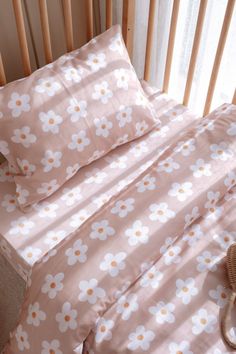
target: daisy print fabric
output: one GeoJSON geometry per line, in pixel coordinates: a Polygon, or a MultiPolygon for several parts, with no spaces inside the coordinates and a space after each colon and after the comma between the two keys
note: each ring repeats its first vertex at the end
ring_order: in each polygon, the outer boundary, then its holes
{"type": "MultiPolygon", "coordinates": [[[[220,319],[226,306],[229,293],[224,265],[227,246],[235,241],[236,222],[235,217],[236,199],[233,190],[236,183],[236,141],[226,130],[236,119],[236,114],[212,114],[208,117],[215,128],[199,132],[199,119],[183,131],[181,137],[167,142],[160,147],[161,151],[153,153],[151,161],[142,165],[134,179],[120,185],[117,193],[107,200],[105,195],[100,198],[107,201],[61,243],[52,248],[57,252],[45,261],[41,260],[33,267],[25,299],[17,327],[11,334],[5,353],[35,353],[56,352],[68,354],[81,350],[85,354],[120,353],[147,353],[151,354],[168,353],[209,354],[233,352],[222,339],[220,329],[220,319]],[[200,159],[211,165],[211,175],[194,176],[195,171],[190,168],[200,159]],[[212,155],[211,145],[219,145],[223,141],[228,153],[229,158],[222,160],[212,155]],[[173,169],[173,173],[158,169],[162,160],[178,164],[181,168],[173,169]],[[178,146],[191,139],[195,147],[186,156],[178,146]],[[153,187],[144,189],[145,181],[153,187]]],[[[233,315],[229,330],[231,337],[235,339],[236,323],[233,315]]]]}
{"type": "Polygon", "coordinates": [[[101,157],[119,145],[135,139],[150,131],[152,127],[160,123],[151,104],[146,96],[131,64],[124,44],[119,26],[114,26],[81,48],[61,57],[54,62],[38,70],[28,77],[6,85],[0,92],[1,115],[0,132],[0,151],[7,159],[18,190],[24,191],[24,197],[20,198],[17,193],[17,200],[21,207],[25,208],[47,197],[53,193],[70,178],[82,167],[101,157]]]}

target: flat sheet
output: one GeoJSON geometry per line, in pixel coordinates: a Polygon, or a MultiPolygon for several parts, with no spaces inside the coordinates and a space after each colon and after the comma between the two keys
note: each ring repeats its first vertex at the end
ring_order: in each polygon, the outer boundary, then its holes
{"type": "MultiPolygon", "coordinates": [[[[177,140],[171,139],[153,154],[151,161],[141,167],[140,173],[129,183],[120,188],[114,196],[70,235],[54,248],[56,252],[34,266],[28,284],[28,290],[18,326],[12,334],[6,353],[36,353],[47,354],[94,353],[159,353],[216,354],[233,352],[224,343],[220,334],[219,320],[226,305],[229,294],[227,287],[224,259],[227,247],[236,240],[236,221],[235,217],[236,203],[236,106],[223,104],[210,118],[192,123],[177,140]]],[[[233,316],[230,332],[231,336],[236,338],[236,316],[233,316]]],[[[148,137],[154,144],[157,136],[148,137]]]]}
{"type": "Polygon", "coordinates": [[[143,81],[143,87],[153,102],[157,113],[163,122],[162,128],[153,131],[142,138],[118,148],[99,160],[82,169],[57,192],[46,200],[34,206],[31,212],[24,213],[16,206],[15,186],[8,174],[7,162],[3,163],[0,168],[0,215],[1,219],[0,228],[0,251],[8,260],[25,281],[33,266],[36,262],[47,258],[56,244],[60,242],[71,234],[106,202],[139,174],[145,166],[152,163],[152,159],[167,141],[174,141],[182,129],[190,124],[196,118],[187,109],[173,101],[167,95],[156,92],[143,81]]]}

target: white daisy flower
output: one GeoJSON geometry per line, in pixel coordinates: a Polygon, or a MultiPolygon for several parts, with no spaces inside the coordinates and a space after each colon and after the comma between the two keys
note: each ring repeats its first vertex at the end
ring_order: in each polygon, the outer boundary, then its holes
{"type": "Polygon", "coordinates": [[[124,180],[119,181],[117,186],[116,187],[117,191],[119,192],[127,188],[129,184],[133,182],[133,179],[128,179],[130,180],[126,179],[122,179],[124,180]]]}
{"type": "Polygon", "coordinates": [[[100,53],[93,54],[95,53],[89,53],[88,58],[86,62],[86,64],[90,67],[93,72],[96,72],[102,68],[105,68],[107,64],[106,63],[106,58],[105,54],[100,52],[100,53]]]}
{"type": "Polygon", "coordinates": [[[151,138],[161,137],[162,138],[166,137],[168,132],[169,132],[170,128],[166,125],[162,126],[158,126],[153,129],[150,135],[151,138]]]}
{"type": "Polygon", "coordinates": [[[63,354],[61,350],[60,349],[60,342],[57,340],[55,339],[50,342],[44,341],[46,340],[42,341],[42,349],[41,354],[63,354]]]}
{"type": "Polygon", "coordinates": [[[145,133],[148,129],[149,128],[147,123],[144,121],[142,121],[135,124],[136,131],[135,136],[138,137],[139,137],[145,134],[145,133]]]}
{"type": "Polygon", "coordinates": [[[16,209],[17,205],[17,200],[16,195],[6,194],[6,196],[5,194],[1,203],[1,206],[6,209],[7,212],[12,212],[16,209]]]}
{"type": "Polygon", "coordinates": [[[211,333],[215,332],[216,328],[217,319],[216,316],[208,314],[207,310],[206,310],[202,308],[200,309],[199,309],[196,315],[192,316],[192,324],[193,322],[192,332],[193,334],[198,335],[202,333],[202,332],[211,333]]]}
{"type": "Polygon", "coordinates": [[[154,265],[144,273],[140,280],[140,286],[143,287],[151,287],[154,289],[158,288],[160,281],[163,277],[163,273],[157,270],[156,266],[154,265]]]}
{"type": "Polygon", "coordinates": [[[114,255],[110,253],[105,254],[104,260],[101,262],[99,266],[102,271],[107,271],[111,277],[115,277],[119,274],[120,270],[126,269],[125,268],[125,263],[124,261],[126,257],[127,256],[125,252],[120,252],[114,255]]]}
{"type": "Polygon", "coordinates": [[[3,254],[6,255],[6,256],[9,260],[11,257],[11,250],[9,246],[9,245],[5,239],[1,239],[0,242],[0,249],[3,254]]]}
{"type": "Polygon", "coordinates": [[[128,214],[134,210],[134,204],[135,200],[132,198],[128,198],[124,200],[120,200],[115,202],[115,206],[111,209],[111,213],[114,214],[118,214],[119,217],[122,218],[126,217],[128,214]]]}
{"type": "Polygon", "coordinates": [[[57,250],[56,249],[52,249],[50,250],[40,259],[40,263],[42,260],[42,263],[46,263],[49,259],[57,254],[57,250]]]}
{"type": "Polygon", "coordinates": [[[23,174],[27,176],[32,176],[33,174],[36,170],[36,166],[32,164],[27,160],[26,159],[20,160],[22,159],[17,158],[17,163],[23,174]]]}
{"type": "Polygon", "coordinates": [[[41,290],[42,293],[47,294],[50,299],[54,299],[57,295],[57,293],[63,289],[63,285],[62,281],[64,278],[64,274],[62,273],[58,273],[54,276],[50,274],[47,274],[45,278],[45,282],[42,287],[41,290]]]}
{"type": "Polygon", "coordinates": [[[190,196],[193,194],[192,187],[192,183],[190,182],[185,182],[181,184],[177,183],[173,183],[172,186],[173,187],[169,190],[168,195],[171,196],[176,197],[179,201],[183,202],[184,201],[190,196]]]}
{"type": "Polygon", "coordinates": [[[95,92],[92,93],[92,98],[95,100],[100,100],[103,104],[107,104],[109,99],[113,96],[113,94],[111,90],[110,90],[108,86],[109,86],[107,81],[103,81],[99,84],[97,84],[94,86],[95,92]]]}
{"type": "Polygon", "coordinates": [[[125,281],[121,287],[121,288],[115,291],[114,292],[114,296],[117,300],[118,299],[124,294],[131,284],[131,282],[129,281],[125,281]]]}
{"type": "Polygon", "coordinates": [[[63,230],[54,230],[56,231],[51,231],[47,232],[44,241],[44,243],[50,245],[50,247],[53,247],[65,238],[66,234],[67,233],[63,230]]]}
{"type": "Polygon", "coordinates": [[[192,278],[188,278],[185,280],[181,279],[177,279],[176,282],[176,296],[181,299],[182,303],[185,304],[185,305],[190,303],[192,299],[192,297],[197,295],[198,294],[198,290],[195,286],[195,280],[192,278]]]}
{"type": "Polygon", "coordinates": [[[225,186],[229,188],[227,189],[231,189],[236,183],[236,174],[232,171],[228,173],[227,176],[224,181],[225,186]]]}
{"type": "Polygon", "coordinates": [[[112,44],[109,45],[109,49],[113,51],[117,51],[120,55],[122,55],[124,50],[122,42],[122,38],[120,34],[121,33],[117,33],[115,36],[110,39],[110,43],[112,44]]]}
{"type": "Polygon", "coordinates": [[[0,166],[0,182],[4,182],[6,181],[10,182],[14,182],[14,180],[13,176],[9,170],[9,166],[7,165],[1,168],[0,166]]]}
{"type": "Polygon", "coordinates": [[[46,318],[46,313],[41,310],[38,302],[33,303],[35,304],[30,304],[28,308],[28,315],[27,320],[26,320],[29,325],[34,325],[32,326],[38,327],[40,324],[40,322],[45,320],[46,318]]]}
{"type": "Polygon", "coordinates": [[[28,339],[28,335],[26,331],[24,331],[22,325],[20,325],[22,324],[18,325],[15,333],[15,337],[17,342],[18,349],[23,352],[24,351],[30,349],[30,345],[28,339]]]}
{"type": "Polygon", "coordinates": [[[113,169],[123,169],[127,167],[127,164],[128,160],[127,156],[120,156],[116,154],[111,155],[113,156],[108,156],[104,159],[109,163],[109,167],[113,169]]]}
{"type": "Polygon", "coordinates": [[[144,141],[140,141],[142,142],[133,142],[129,145],[131,146],[130,153],[136,157],[140,157],[141,156],[146,152],[148,152],[148,147],[146,142],[144,141]]]}
{"type": "Polygon", "coordinates": [[[104,204],[108,202],[108,200],[112,197],[109,195],[104,193],[102,194],[97,197],[92,198],[92,202],[99,208],[103,206],[104,204]]]}
{"type": "Polygon", "coordinates": [[[30,133],[30,127],[26,126],[25,126],[20,129],[15,129],[13,130],[14,134],[11,138],[12,141],[17,144],[22,144],[25,148],[29,148],[31,145],[31,144],[35,143],[37,139],[35,135],[30,133]]]}
{"type": "Polygon", "coordinates": [[[194,207],[191,212],[190,214],[186,214],[185,217],[185,224],[184,229],[188,228],[199,216],[200,218],[200,215],[198,207],[194,207]]]}
{"type": "Polygon", "coordinates": [[[87,255],[86,254],[88,250],[88,246],[84,244],[83,244],[81,239],[77,239],[79,240],[76,240],[71,248],[69,248],[65,251],[65,255],[68,257],[67,262],[67,264],[71,266],[77,263],[77,262],[82,263],[86,262],[87,259],[87,255]]]}
{"type": "Polygon", "coordinates": [[[203,176],[211,176],[212,174],[211,169],[211,165],[209,163],[205,163],[203,159],[198,159],[195,164],[190,166],[190,168],[193,172],[193,176],[196,178],[199,178],[203,176]]]}
{"type": "Polygon", "coordinates": [[[8,155],[10,151],[9,152],[8,143],[6,141],[2,140],[0,140],[0,150],[1,154],[5,155],[4,156],[8,155]]]}
{"type": "Polygon", "coordinates": [[[155,185],[156,179],[155,177],[151,177],[150,175],[147,175],[143,177],[143,179],[136,184],[137,189],[138,193],[142,193],[147,191],[147,190],[151,191],[156,189],[156,183],[155,185]]]}
{"type": "Polygon", "coordinates": [[[94,222],[92,225],[92,231],[90,234],[90,238],[93,239],[98,239],[103,241],[107,239],[107,237],[112,236],[115,234],[115,230],[110,226],[109,225],[109,221],[107,220],[102,220],[98,222],[94,222]]]}
{"type": "Polygon", "coordinates": [[[140,325],[136,327],[135,332],[130,333],[129,336],[129,342],[127,346],[130,350],[134,351],[137,349],[141,348],[141,350],[145,351],[149,350],[151,343],[155,337],[155,336],[154,332],[150,330],[146,330],[144,326],[142,325],[140,325]]]}
{"type": "Polygon", "coordinates": [[[42,160],[41,158],[41,164],[44,166],[43,171],[46,172],[50,172],[53,168],[57,168],[61,166],[61,163],[62,153],[59,151],[46,150],[44,156],[42,160]]]}
{"type": "Polygon", "coordinates": [[[197,270],[200,272],[210,271],[213,272],[217,270],[217,265],[219,262],[219,258],[218,256],[214,256],[208,251],[204,251],[201,255],[196,258],[197,262],[198,262],[197,266],[197,270]]]}
{"type": "Polygon", "coordinates": [[[16,118],[20,116],[23,112],[29,112],[30,110],[30,106],[29,102],[30,100],[30,96],[26,94],[21,95],[16,92],[14,92],[11,94],[11,98],[9,102],[8,103],[8,108],[10,108],[12,117],[16,118]]]}
{"type": "Polygon", "coordinates": [[[150,212],[151,210],[151,214],[149,215],[149,219],[153,221],[158,221],[162,223],[166,223],[169,219],[173,218],[176,216],[175,212],[168,208],[168,204],[166,203],[161,203],[159,204],[151,204],[149,207],[150,212]]]}
{"type": "Polygon", "coordinates": [[[183,114],[185,113],[183,107],[176,107],[172,108],[165,113],[165,116],[169,118],[170,121],[175,121],[182,122],[183,120],[183,114]]]}
{"type": "Polygon", "coordinates": [[[126,124],[131,122],[132,120],[132,107],[122,105],[119,107],[119,111],[116,115],[116,119],[118,120],[119,124],[120,127],[124,127],[126,124]]]}
{"type": "Polygon", "coordinates": [[[231,121],[229,129],[227,130],[227,134],[231,136],[235,136],[236,134],[236,123],[232,122],[231,121]]]}
{"type": "Polygon", "coordinates": [[[209,295],[212,299],[216,300],[216,304],[221,308],[224,308],[227,303],[228,303],[229,299],[229,289],[227,289],[221,285],[219,285],[215,288],[217,289],[212,289],[209,291],[209,295]]]}
{"type": "Polygon", "coordinates": [[[224,104],[217,108],[214,112],[215,116],[218,117],[218,116],[220,117],[224,114],[225,114],[229,115],[235,111],[235,106],[231,104],[226,104],[228,103],[224,104]]]}
{"type": "Polygon", "coordinates": [[[211,206],[213,207],[209,208],[207,214],[205,216],[206,219],[214,220],[218,220],[222,215],[224,210],[223,207],[224,206],[211,206]]]}
{"type": "Polygon", "coordinates": [[[29,264],[32,266],[40,259],[42,253],[41,249],[34,247],[29,246],[24,249],[25,250],[20,251],[20,254],[23,259],[29,264]]]}
{"type": "MultiPolygon", "coordinates": [[[[229,191],[225,194],[224,199],[224,200],[229,201],[233,199],[236,199],[236,184],[233,188],[232,186],[230,190],[227,190],[229,191]]],[[[1,175],[0,177],[1,179],[1,175]]]]}
{"type": "Polygon", "coordinates": [[[144,244],[148,243],[149,237],[148,232],[149,234],[149,229],[146,225],[145,227],[140,220],[136,220],[133,224],[131,228],[126,229],[125,234],[126,237],[128,237],[128,242],[130,246],[135,246],[140,243],[143,244],[144,244]]]}
{"type": "Polygon", "coordinates": [[[181,341],[179,344],[175,342],[171,342],[168,347],[169,351],[169,354],[194,354],[190,349],[190,343],[186,341],[181,341]]]}
{"type": "Polygon", "coordinates": [[[213,237],[213,238],[220,246],[222,250],[227,251],[227,250],[232,244],[236,242],[236,232],[229,232],[225,230],[223,232],[222,230],[219,234],[215,234],[213,237]]]}
{"type": "Polygon", "coordinates": [[[128,90],[128,86],[129,78],[128,70],[122,68],[120,69],[116,69],[114,72],[114,74],[117,80],[117,87],[120,88],[125,89],[123,90],[128,90]]]}
{"type": "Polygon", "coordinates": [[[21,186],[17,184],[16,189],[16,194],[17,200],[18,200],[20,204],[22,204],[26,203],[27,199],[27,198],[29,195],[29,191],[25,189],[21,189],[23,188],[21,186]]]}
{"type": "Polygon", "coordinates": [[[71,139],[72,141],[69,143],[68,148],[72,150],[76,150],[75,149],[79,152],[82,152],[86,146],[87,146],[90,144],[90,140],[91,139],[87,138],[86,131],[84,130],[80,130],[79,133],[75,134],[72,134],[71,139]]]}
{"type": "Polygon", "coordinates": [[[216,205],[217,201],[218,202],[220,198],[220,193],[219,191],[215,192],[214,191],[210,191],[208,192],[207,193],[207,197],[208,201],[206,202],[204,206],[208,209],[216,205]]]}
{"type": "Polygon", "coordinates": [[[198,133],[202,133],[207,130],[212,131],[214,128],[214,121],[204,117],[196,127],[196,128],[198,132],[198,133]]]}
{"type": "Polygon", "coordinates": [[[55,95],[62,87],[60,83],[54,80],[53,77],[47,77],[49,78],[44,78],[37,80],[37,84],[35,88],[35,91],[39,93],[44,93],[51,97],[55,95]]]}
{"type": "Polygon", "coordinates": [[[71,206],[75,204],[78,201],[82,199],[81,190],[81,188],[79,187],[76,187],[72,188],[64,188],[62,192],[63,192],[63,196],[60,199],[65,202],[65,203],[67,206],[71,206]]]}
{"type": "Polygon", "coordinates": [[[98,285],[98,281],[97,280],[93,278],[88,281],[84,280],[79,282],[79,288],[81,291],[79,295],[79,300],[82,302],[86,302],[86,301],[90,304],[95,304],[99,298],[100,300],[106,296],[105,290],[97,286],[98,285]]]}
{"type": "Polygon", "coordinates": [[[104,341],[110,341],[112,338],[112,334],[111,330],[114,326],[114,322],[111,320],[107,320],[104,318],[99,318],[97,321],[96,325],[95,334],[95,341],[96,343],[100,343],[104,341]]]}
{"type": "Polygon", "coordinates": [[[218,144],[214,144],[210,145],[210,150],[212,151],[211,155],[210,155],[212,159],[216,160],[227,161],[227,160],[232,158],[233,156],[234,155],[232,150],[231,150],[226,142],[221,142],[218,144]]]}
{"type": "Polygon", "coordinates": [[[67,172],[66,179],[66,180],[70,179],[80,168],[80,167],[79,163],[77,163],[72,166],[68,166],[66,169],[66,174],[67,172]]]}
{"type": "Polygon", "coordinates": [[[68,329],[75,330],[77,327],[77,310],[71,308],[71,306],[70,302],[65,302],[62,306],[61,312],[57,313],[55,318],[56,320],[59,324],[59,331],[63,333],[65,333],[68,329]]]}
{"type": "Polygon", "coordinates": [[[89,217],[91,214],[85,209],[81,209],[79,212],[71,216],[70,226],[74,228],[79,228],[79,226],[83,224],[89,217]]]}
{"type": "Polygon", "coordinates": [[[71,81],[77,83],[79,83],[81,80],[81,76],[83,72],[82,68],[78,67],[70,66],[66,67],[63,67],[62,70],[64,74],[64,76],[67,81],[71,81]]]}
{"type": "Polygon", "coordinates": [[[35,225],[36,224],[25,217],[23,216],[16,220],[11,222],[11,227],[9,233],[11,235],[18,235],[16,234],[24,235],[28,235],[30,231],[35,225]]]}
{"type": "Polygon", "coordinates": [[[37,204],[35,204],[34,207],[35,210],[38,211],[38,216],[42,218],[47,218],[45,217],[51,218],[55,218],[57,215],[56,211],[59,207],[58,205],[54,203],[51,203],[44,201],[37,204]]]}
{"type": "Polygon", "coordinates": [[[39,115],[39,119],[41,120],[42,124],[42,130],[45,132],[50,132],[53,134],[58,134],[59,132],[59,126],[62,122],[63,121],[62,117],[56,114],[53,110],[49,110],[46,114],[46,112],[40,112],[39,115]]]}
{"type": "Polygon", "coordinates": [[[87,102],[84,100],[82,100],[78,101],[77,99],[73,98],[71,99],[70,100],[70,104],[68,108],[67,107],[67,111],[70,115],[70,118],[72,122],[76,122],[80,120],[81,118],[85,118],[87,115],[87,102]]]}
{"type": "Polygon", "coordinates": [[[175,317],[173,313],[175,309],[175,305],[172,303],[166,303],[162,301],[159,301],[156,306],[150,306],[148,310],[151,314],[156,316],[156,322],[160,324],[169,323],[174,323],[175,321],[175,317]]]}
{"type": "Polygon", "coordinates": [[[175,169],[176,170],[180,168],[180,165],[173,160],[173,158],[169,157],[165,159],[158,163],[157,171],[162,172],[160,171],[164,171],[168,173],[172,173],[175,169]]]}
{"type": "Polygon", "coordinates": [[[184,232],[183,236],[183,240],[187,242],[189,246],[193,246],[203,235],[203,233],[199,224],[194,224],[184,232]]]}
{"type": "Polygon", "coordinates": [[[137,295],[132,293],[131,293],[127,295],[123,295],[118,299],[116,308],[116,312],[120,314],[121,314],[121,318],[126,321],[129,320],[133,312],[137,311],[139,308],[139,306],[137,300],[137,295]]]}
{"type": "Polygon", "coordinates": [[[196,150],[195,144],[195,140],[194,139],[190,139],[186,141],[180,141],[174,149],[174,152],[180,152],[184,157],[189,156],[192,152],[196,150]]]}
{"type": "Polygon", "coordinates": [[[180,263],[181,259],[181,258],[179,255],[181,251],[181,248],[178,246],[174,246],[174,239],[173,239],[170,237],[169,237],[165,240],[165,244],[160,248],[160,253],[163,254],[164,258],[164,263],[167,265],[176,264],[180,263]]]}
{"type": "Polygon", "coordinates": [[[97,168],[92,168],[94,169],[86,173],[85,176],[87,177],[85,181],[86,184],[91,184],[96,183],[94,184],[99,184],[103,183],[104,179],[107,177],[107,173],[101,171],[97,168]]]}
{"type": "Polygon", "coordinates": [[[59,184],[58,184],[56,179],[54,179],[48,182],[42,183],[41,182],[41,186],[38,188],[37,189],[37,193],[40,194],[47,194],[45,195],[52,194],[54,192],[60,187],[59,184]]]}
{"type": "Polygon", "coordinates": [[[96,127],[96,134],[97,136],[101,136],[107,138],[110,134],[109,129],[110,131],[113,125],[112,122],[108,121],[106,117],[100,117],[102,118],[98,118],[94,119],[94,123],[96,127]]]}
{"type": "Polygon", "coordinates": [[[136,102],[135,100],[136,105],[141,106],[144,108],[146,108],[149,104],[148,98],[143,94],[141,93],[143,92],[139,91],[136,94],[136,102]]]}

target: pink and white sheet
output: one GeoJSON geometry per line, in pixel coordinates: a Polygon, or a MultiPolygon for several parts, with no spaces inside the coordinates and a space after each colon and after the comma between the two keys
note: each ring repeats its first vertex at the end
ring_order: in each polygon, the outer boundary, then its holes
{"type": "MultiPolygon", "coordinates": [[[[69,354],[74,353],[92,354],[109,353],[122,353],[219,354],[232,352],[224,343],[220,335],[219,320],[227,302],[228,294],[224,259],[227,247],[236,240],[236,107],[232,105],[223,105],[208,118],[194,121],[193,116],[181,107],[168,102],[164,96],[158,94],[151,97],[160,110],[163,125],[142,138],[118,149],[80,172],[80,179],[74,180],[65,185],[65,191],[50,198],[47,206],[37,206],[28,222],[37,223],[42,237],[36,235],[29,240],[31,246],[40,249],[40,254],[28,268],[28,289],[17,328],[12,334],[5,353],[69,354]],[[50,237],[46,233],[60,229],[69,231],[50,245],[44,241],[50,237]],[[39,213],[47,215],[49,211],[57,215],[54,224],[53,219],[46,226],[39,213]],[[100,185],[96,183],[98,173],[106,175],[100,185]],[[51,210],[51,205],[58,203],[59,198],[64,206],[51,210]],[[78,194],[72,192],[73,182],[79,187],[78,194]],[[93,198],[103,195],[101,203],[94,203],[93,198]],[[76,216],[82,209],[86,217],[76,216]]],[[[21,251],[27,244],[27,234],[18,233],[22,226],[14,226],[18,231],[13,233],[5,226],[5,237],[12,251],[15,239],[19,240],[16,253],[23,255],[21,251]]],[[[236,337],[236,316],[229,331],[232,337],[236,337]]],[[[26,258],[24,266],[31,263],[26,258]]]]}

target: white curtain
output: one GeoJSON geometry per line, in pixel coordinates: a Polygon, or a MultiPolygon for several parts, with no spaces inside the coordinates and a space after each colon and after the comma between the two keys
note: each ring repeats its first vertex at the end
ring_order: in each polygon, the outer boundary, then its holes
{"type": "MultiPolygon", "coordinates": [[[[225,12],[227,0],[209,0],[208,2],[201,41],[190,99],[189,105],[191,109],[200,115],[202,114],[215,55],[225,12]]],[[[180,0],[180,6],[177,27],[169,91],[170,96],[176,99],[177,101],[182,102],[191,52],[197,19],[198,10],[201,0],[180,0]]],[[[157,6],[155,14],[155,27],[152,54],[151,76],[150,83],[158,88],[162,88],[171,14],[173,4],[173,0],[157,0],[157,6]]],[[[236,84],[236,5],[235,7],[221,64],[212,105],[212,109],[225,102],[231,102],[236,84]]],[[[149,0],[135,0],[135,23],[133,56],[132,61],[138,75],[141,79],[143,75],[149,6],[149,0]]],[[[113,18],[113,23],[122,23],[122,0],[113,0],[114,5],[113,18]]],[[[102,19],[102,30],[104,30],[105,10],[105,0],[100,0],[102,19]]]]}

